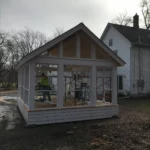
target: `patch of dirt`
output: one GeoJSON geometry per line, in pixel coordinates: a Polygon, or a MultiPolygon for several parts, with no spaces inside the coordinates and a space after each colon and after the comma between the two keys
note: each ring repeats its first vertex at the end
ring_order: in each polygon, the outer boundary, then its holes
{"type": "Polygon", "coordinates": [[[25,121],[22,120],[22,117],[21,117],[19,112],[18,112],[16,100],[14,99],[5,99],[2,97],[0,97],[0,130],[10,130],[16,128],[17,123],[18,124],[22,124],[20,123],[25,121]]]}
{"type": "Polygon", "coordinates": [[[36,126],[28,128],[25,128],[23,120],[21,117],[16,104],[12,103],[11,104],[3,103],[3,106],[0,103],[0,107],[5,107],[9,111],[5,113],[6,117],[4,123],[0,120],[0,150],[60,150],[150,150],[150,111],[140,111],[136,110],[131,107],[129,107],[122,105],[120,107],[120,117],[116,118],[101,120],[86,121],[80,122],[68,123],[47,125],[41,126],[36,126]],[[11,116],[19,116],[13,118],[14,128],[9,130],[6,128],[9,118],[9,114],[15,114],[11,116]]]}

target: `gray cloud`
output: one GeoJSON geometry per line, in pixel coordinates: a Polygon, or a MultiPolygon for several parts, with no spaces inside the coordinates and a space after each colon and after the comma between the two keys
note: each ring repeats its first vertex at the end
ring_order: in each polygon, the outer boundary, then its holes
{"type": "Polygon", "coordinates": [[[102,32],[108,21],[110,21],[116,16],[115,12],[111,11],[110,6],[108,8],[108,5],[111,0],[105,0],[107,1],[99,0],[1,0],[0,8],[1,12],[0,19],[0,28],[6,30],[15,29],[17,30],[22,29],[26,26],[27,26],[33,29],[38,30],[45,33],[48,36],[52,35],[54,30],[58,27],[67,30],[79,23],[82,22],[87,26],[98,36],[100,36],[102,32]]]}

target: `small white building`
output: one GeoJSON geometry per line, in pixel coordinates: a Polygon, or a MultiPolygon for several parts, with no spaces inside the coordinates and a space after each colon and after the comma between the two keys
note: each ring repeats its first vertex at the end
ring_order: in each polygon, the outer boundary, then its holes
{"type": "Polygon", "coordinates": [[[112,51],[82,23],[80,24],[61,35],[35,50],[20,60],[16,67],[18,71],[18,105],[19,109],[25,120],[28,125],[37,124],[35,125],[66,122],[86,120],[96,119],[107,118],[118,115],[119,111],[117,100],[117,66],[122,66],[126,63],[120,58],[112,51]],[[51,88],[46,90],[40,89],[39,82],[42,72],[48,77],[51,88]],[[50,100],[41,101],[44,91],[46,94],[50,94],[50,100]]]}
{"type": "Polygon", "coordinates": [[[121,58],[127,63],[122,67],[118,67],[117,69],[118,83],[118,91],[121,92],[125,93],[129,92],[132,95],[142,94],[146,94],[150,93],[150,30],[139,28],[139,16],[136,14],[133,18],[133,27],[120,25],[109,23],[107,25],[101,37],[101,40],[110,48],[121,58]]]}

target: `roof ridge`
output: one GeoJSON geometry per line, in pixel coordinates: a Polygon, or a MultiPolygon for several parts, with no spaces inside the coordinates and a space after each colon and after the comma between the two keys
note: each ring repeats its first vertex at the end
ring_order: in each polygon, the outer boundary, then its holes
{"type": "Polygon", "coordinates": [[[114,26],[117,26],[129,28],[140,30],[149,31],[150,33],[150,30],[143,28],[136,28],[132,26],[128,26],[116,24],[112,23],[107,23],[114,26]]]}

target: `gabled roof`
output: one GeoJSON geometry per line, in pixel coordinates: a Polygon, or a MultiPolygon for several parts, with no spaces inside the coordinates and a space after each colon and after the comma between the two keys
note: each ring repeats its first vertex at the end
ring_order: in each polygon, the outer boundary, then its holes
{"type": "Polygon", "coordinates": [[[129,41],[133,44],[139,44],[144,46],[145,45],[150,46],[150,30],[139,28],[138,28],[127,26],[120,25],[116,24],[108,23],[106,28],[101,37],[101,39],[103,39],[110,26],[112,26],[125,37],[129,41]]]}
{"type": "Polygon", "coordinates": [[[31,59],[37,56],[45,51],[49,49],[60,42],[64,40],[68,37],[74,34],[78,31],[81,30],[83,31],[94,41],[107,52],[108,56],[109,55],[121,66],[125,64],[125,62],[118,56],[108,47],[93,33],[82,23],[79,24],[66,32],[61,35],[50,41],[44,45],[38,48],[24,57],[20,60],[15,68],[17,69],[23,65],[25,63],[31,59]]]}

